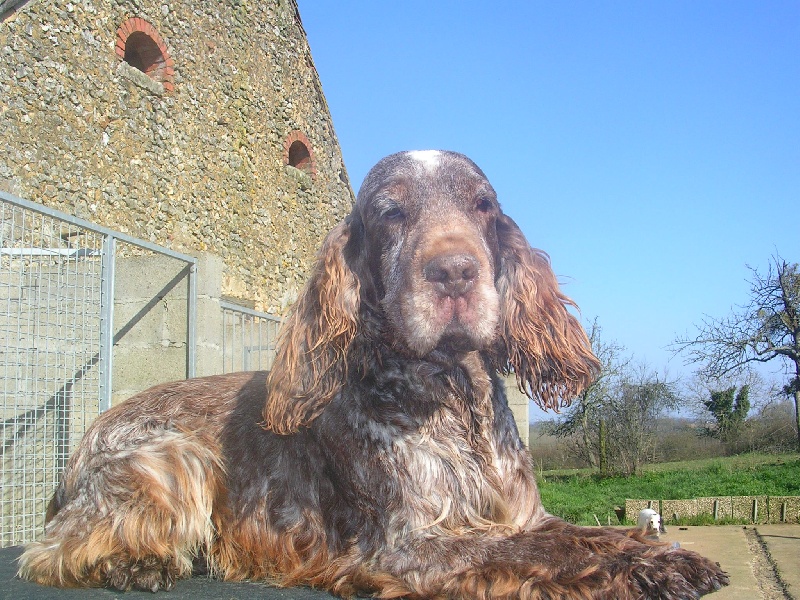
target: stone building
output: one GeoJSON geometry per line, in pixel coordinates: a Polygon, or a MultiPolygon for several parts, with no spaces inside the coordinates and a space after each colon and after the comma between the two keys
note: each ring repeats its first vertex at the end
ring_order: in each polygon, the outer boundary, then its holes
{"type": "MultiPolygon", "coordinates": [[[[323,235],[349,212],[354,199],[330,115],[313,61],[295,0],[200,2],[196,0],[0,0],[0,190],[189,255],[207,254],[221,268],[221,296],[260,310],[281,315],[296,298],[323,235]]],[[[115,395],[123,397],[154,382],[154,375],[138,361],[118,361],[134,374],[115,376],[115,395]]],[[[133,348],[154,364],[162,381],[182,376],[166,369],[168,351],[156,344],[156,350],[133,348]]],[[[527,441],[527,399],[509,385],[509,395],[523,438],[527,441]]],[[[201,359],[198,374],[213,372],[215,361],[201,359]]]]}
{"type": "Polygon", "coordinates": [[[282,313],[297,295],[322,236],[351,210],[353,194],[295,0],[201,2],[183,0],[0,0],[0,189],[186,254],[211,253],[223,259],[223,295],[269,313],[282,313]]]}

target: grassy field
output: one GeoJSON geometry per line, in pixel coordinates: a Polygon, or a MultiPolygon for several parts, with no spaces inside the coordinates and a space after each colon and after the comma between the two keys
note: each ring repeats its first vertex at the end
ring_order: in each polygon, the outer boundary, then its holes
{"type": "Polygon", "coordinates": [[[614,506],[624,506],[625,499],[678,499],[722,495],[800,495],[800,455],[794,453],[778,455],[750,454],[731,457],[650,465],[641,476],[600,479],[585,470],[547,471],[537,474],[543,503],[547,511],[574,523],[584,525],[596,525],[595,516],[604,524],[619,524],[614,510],[614,506]]]}

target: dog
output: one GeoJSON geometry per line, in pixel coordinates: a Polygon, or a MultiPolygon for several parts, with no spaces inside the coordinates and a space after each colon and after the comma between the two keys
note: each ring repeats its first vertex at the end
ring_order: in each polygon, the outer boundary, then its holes
{"type": "Polygon", "coordinates": [[[637,529],[639,529],[645,537],[653,539],[658,539],[661,533],[666,533],[666,531],[662,524],[661,516],[654,510],[650,509],[642,509],[639,514],[637,524],[637,529]]]}
{"type": "Polygon", "coordinates": [[[351,214],[327,235],[304,290],[284,321],[272,371],[214,376],[156,386],[114,407],[96,419],[68,463],[48,509],[44,539],[28,545],[20,559],[19,576],[51,586],[104,586],[119,589],[166,590],[201,566],[222,580],[263,580],[283,586],[313,586],[343,597],[508,599],[647,598],[673,599],[696,597],[728,584],[721,567],[694,553],[648,542],[635,530],[577,527],[547,513],[540,500],[530,456],[520,439],[499,375],[514,374],[519,388],[545,409],[564,406],[593,380],[600,368],[570,301],[560,290],[546,254],[531,247],[514,221],[502,212],[495,192],[484,173],[466,156],[447,151],[399,152],[380,161],[366,176],[351,214]]]}

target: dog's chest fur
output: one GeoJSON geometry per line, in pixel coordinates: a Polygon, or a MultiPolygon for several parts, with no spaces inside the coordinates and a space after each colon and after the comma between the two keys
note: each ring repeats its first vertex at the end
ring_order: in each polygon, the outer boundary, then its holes
{"type": "Polygon", "coordinates": [[[371,503],[390,543],[414,533],[486,529],[509,524],[509,508],[503,492],[504,473],[514,461],[509,459],[510,449],[504,448],[499,434],[498,421],[507,415],[497,415],[492,382],[481,357],[473,352],[458,363],[444,368],[427,362],[387,361],[380,370],[368,375],[354,396],[361,406],[357,411],[331,411],[350,422],[338,432],[354,432],[356,437],[346,443],[364,458],[336,468],[340,476],[349,480],[350,489],[361,496],[358,501],[371,503]]]}

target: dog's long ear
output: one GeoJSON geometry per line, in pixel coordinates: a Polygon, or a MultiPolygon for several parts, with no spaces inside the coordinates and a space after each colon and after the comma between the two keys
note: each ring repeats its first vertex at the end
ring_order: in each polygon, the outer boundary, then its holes
{"type": "Polygon", "coordinates": [[[346,353],[357,331],[360,288],[359,279],[349,267],[345,258],[345,249],[350,240],[353,223],[357,218],[351,215],[347,220],[334,228],[327,236],[318,255],[310,277],[301,295],[288,314],[278,338],[276,357],[267,381],[267,399],[263,414],[263,427],[279,434],[289,434],[308,424],[316,418],[339,390],[345,377],[347,368],[346,353]]]}
{"type": "Polygon", "coordinates": [[[584,330],[578,321],[567,309],[575,304],[561,292],[547,256],[544,252],[531,248],[521,231],[511,218],[501,214],[497,224],[500,261],[497,284],[500,297],[502,343],[498,353],[498,368],[508,374],[510,370],[515,373],[519,388],[544,409],[558,409],[569,404],[573,398],[589,385],[599,371],[599,363],[591,351],[591,346],[584,330]]]}

